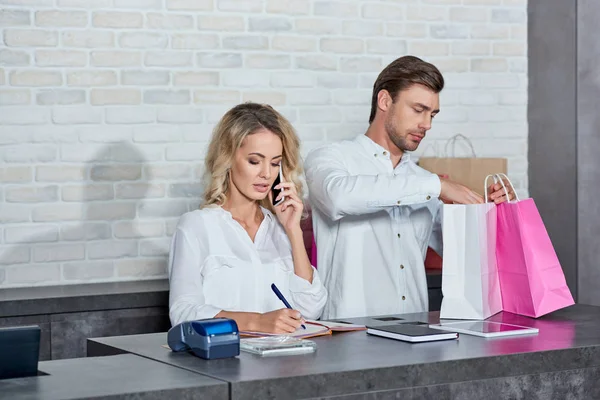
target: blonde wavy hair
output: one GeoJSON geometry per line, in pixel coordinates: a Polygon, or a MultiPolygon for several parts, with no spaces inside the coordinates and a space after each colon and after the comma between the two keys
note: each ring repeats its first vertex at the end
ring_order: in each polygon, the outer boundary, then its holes
{"type": "MultiPolygon", "coordinates": [[[[261,129],[266,129],[278,136],[281,140],[283,145],[282,164],[284,180],[294,183],[299,197],[302,199],[303,186],[300,179],[303,172],[302,163],[299,151],[300,141],[294,129],[285,117],[268,105],[248,102],[235,106],[224,115],[214,129],[205,162],[204,185],[204,200],[200,208],[212,205],[222,205],[226,201],[230,188],[230,172],[236,151],[240,148],[245,138],[261,129]]],[[[274,213],[274,209],[267,195],[259,204],[274,213]]]]}

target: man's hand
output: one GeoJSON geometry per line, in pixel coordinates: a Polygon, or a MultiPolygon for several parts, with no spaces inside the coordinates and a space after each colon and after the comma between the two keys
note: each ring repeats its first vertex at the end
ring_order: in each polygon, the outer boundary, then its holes
{"type": "Polygon", "coordinates": [[[462,185],[451,181],[447,179],[440,179],[441,183],[441,187],[440,198],[443,202],[451,204],[480,204],[484,203],[483,197],[477,193],[462,185]]]}
{"type": "Polygon", "coordinates": [[[494,202],[495,204],[499,204],[503,202],[512,200],[516,197],[512,186],[508,180],[503,179],[504,186],[506,187],[506,192],[501,182],[494,183],[490,185],[487,189],[488,197],[488,202],[494,202]],[[508,197],[506,196],[508,191],[508,197]]]}

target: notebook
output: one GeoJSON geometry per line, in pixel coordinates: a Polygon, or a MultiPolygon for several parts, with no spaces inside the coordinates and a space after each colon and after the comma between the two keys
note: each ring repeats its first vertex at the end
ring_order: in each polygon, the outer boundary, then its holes
{"type": "MultiPolygon", "coordinates": [[[[307,338],[328,335],[330,335],[334,332],[339,332],[358,331],[367,329],[364,325],[359,325],[351,324],[341,321],[317,321],[309,320],[305,322],[306,329],[300,328],[293,333],[285,334],[286,336],[290,336],[298,338],[307,338]]],[[[240,335],[246,337],[280,336],[283,334],[277,334],[252,331],[240,331],[240,335]]]]}
{"type": "Polygon", "coordinates": [[[393,339],[414,343],[421,342],[444,340],[458,339],[458,333],[454,332],[440,332],[439,330],[431,329],[425,325],[407,324],[396,324],[394,325],[388,325],[372,327],[367,326],[367,334],[393,339]]]}

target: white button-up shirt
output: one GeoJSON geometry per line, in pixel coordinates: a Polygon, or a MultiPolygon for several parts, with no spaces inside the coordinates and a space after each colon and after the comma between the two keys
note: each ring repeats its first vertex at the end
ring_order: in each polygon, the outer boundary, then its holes
{"type": "Polygon", "coordinates": [[[169,271],[170,291],[169,312],[172,325],[186,321],[214,317],[220,310],[263,313],[286,307],[270,288],[273,282],[294,308],[301,312],[304,318],[315,319],[320,317],[328,295],[315,269],[312,283],[295,275],[290,242],[281,224],[269,210],[262,208],[265,217],[258,230],[253,242],[242,226],[232,218],[231,214],[220,207],[207,207],[184,214],[181,218],[173,236],[169,260],[169,271]]]}
{"type": "Polygon", "coordinates": [[[312,151],[305,162],[317,249],[318,268],[329,296],[322,318],[342,318],[428,311],[428,292],[424,262],[425,255],[428,245],[441,252],[441,203],[439,198],[441,186],[439,177],[417,166],[410,158],[410,154],[405,153],[400,163],[394,168],[388,151],[363,134],[355,139],[327,145],[312,151]]]}

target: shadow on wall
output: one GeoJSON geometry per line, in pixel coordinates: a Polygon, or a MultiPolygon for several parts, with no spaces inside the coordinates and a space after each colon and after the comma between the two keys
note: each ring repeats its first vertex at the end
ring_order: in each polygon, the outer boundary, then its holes
{"type": "Polygon", "coordinates": [[[31,204],[30,222],[6,225],[4,249],[0,253],[0,287],[64,284],[72,283],[148,279],[166,277],[166,268],[171,236],[179,217],[187,211],[198,207],[201,187],[196,178],[202,172],[189,163],[158,163],[147,164],[143,154],[129,142],[117,142],[109,145],[94,155],[91,162],[76,165],[68,164],[42,166],[37,172],[36,180],[50,183],[33,187],[29,185],[6,185],[7,200],[31,204]]]}

